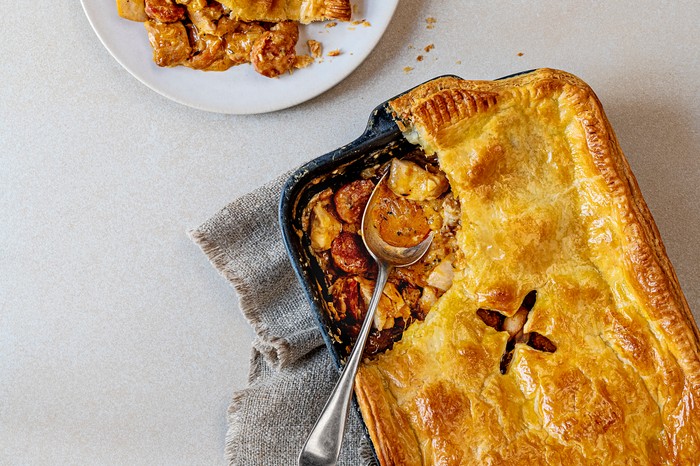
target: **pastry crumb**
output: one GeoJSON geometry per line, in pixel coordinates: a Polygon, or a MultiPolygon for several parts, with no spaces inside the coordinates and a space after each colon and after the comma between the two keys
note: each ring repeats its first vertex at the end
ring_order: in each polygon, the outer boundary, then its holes
{"type": "Polygon", "coordinates": [[[330,51],[327,53],[327,56],[334,57],[341,55],[341,51],[339,49],[335,49],[330,51]]]}
{"type": "Polygon", "coordinates": [[[525,54],[523,52],[519,52],[518,51],[517,56],[521,57],[525,54]]]}
{"type": "Polygon", "coordinates": [[[411,44],[409,44],[408,47],[409,50],[411,50],[415,49],[415,46],[411,44]]]}
{"type": "Polygon", "coordinates": [[[369,21],[365,20],[363,20],[361,24],[364,27],[371,27],[371,23],[369,21]]]}
{"type": "Polygon", "coordinates": [[[426,27],[428,29],[433,29],[436,22],[437,22],[436,18],[432,17],[429,17],[425,19],[427,24],[426,27]]]}
{"type": "Polygon", "coordinates": [[[323,52],[322,51],[322,45],[320,42],[313,40],[308,40],[307,43],[307,47],[308,45],[309,52],[313,58],[317,59],[321,57],[323,52]]]}
{"type": "Polygon", "coordinates": [[[330,22],[325,25],[326,28],[331,28],[337,26],[338,23],[336,22],[330,22]]]}
{"type": "Polygon", "coordinates": [[[421,60],[422,62],[424,58],[423,55],[418,55],[416,58],[416,60],[420,62],[421,60]]]}
{"type": "Polygon", "coordinates": [[[307,55],[297,55],[295,58],[294,67],[295,69],[299,69],[304,68],[310,65],[314,62],[314,60],[311,56],[307,55]]]}
{"type": "Polygon", "coordinates": [[[457,65],[461,65],[462,63],[462,61],[461,60],[457,60],[456,63],[457,65]]]}
{"type": "Polygon", "coordinates": [[[356,28],[351,26],[351,27],[346,28],[350,31],[352,31],[356,30],[356,28]]]}
{"type": "Polygon", "coordinates": [[[404,73],[406,73],[406,74],[411,72],[414,68],[412,67],[407,66],[403,68],[404,73]]]}
{"type": "Polygon", "coordinates": [[[431,43],[431,44],[428,45],[424,47],[424,51],[427,53],[434,49],[435,47],[435,45],[431,43]]]}

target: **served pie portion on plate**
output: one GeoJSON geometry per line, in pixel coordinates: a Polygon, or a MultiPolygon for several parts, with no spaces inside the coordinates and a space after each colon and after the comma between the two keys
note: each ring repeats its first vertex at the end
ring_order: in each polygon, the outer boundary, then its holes
{"type": "Polygon", "coordinates": [[[297,56],[296,47],[299,36],[298,22],[306,24],[327,19],[350,20],[352,12],[349,0],[116,0],[118,14],[125,19],[144,23],[153,52],[153,60],[160,67],[185,66],[194,69],[208,71],[224,71],[234,66],[251,63],[256,71],[264,76],[272,78],[309,65],[315,60],[310,56],[303,54],[297,56]]]}
{"type": "MultiPolygon", "coordinates": [[[[426,83],[389,103],[406,138],[420,147],[420,156],[411,161],[431,173],[443,172],[450,187],[437,195],[441,202],[417,201],[428,219],[431,205],[442,206],[447,195],[456,202],[457,223],[449,229],[450,285],[419,318],[420,305],[412,306],[402,314],[390,315],[392,328],[400,317],[404,324],[390,344],[365,357],[356,380],[356,396],[381,465],[543,464],[698,464],[700,445],[700,341],[697,328],[648,209],[596,95],[583,81],[565,72],[545,69],[499,81],[469,81],[448,77],[426,83]]],[[[338,270],[331,250],[334,237],[345,236],[337,246],[355,249],[352,209],[332,199],[319,215],[331,214],[339,223],[327,238],[329,267],[338,270]]],[[[364,268],[355,275],[359,289],[372,272],[364,268]]],[[[416,304],[429,283],[411,292],[416,304]]],[[[355,202],[362,203],[365,186],[357,186],[355,202]]],[[[340,274],[354,273],[352,260],[340,274]]],[[[350,256],[339,251],[341,263],[350,256]]]]}

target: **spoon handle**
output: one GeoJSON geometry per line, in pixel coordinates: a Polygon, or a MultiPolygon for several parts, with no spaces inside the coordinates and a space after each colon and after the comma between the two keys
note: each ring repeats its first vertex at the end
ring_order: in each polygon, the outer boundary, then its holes
{"type": "Polygon", "coordinates": [[[331,466],[336,464],[341,448],[349,407],[353,392],[354,380],[373,321],[375,312],[382,294],[391,267],[378,260],[378,274],[374,291],[368,307],[367,313],[355,344],[342,373],[298,457],[298,466],[331,466]]]}

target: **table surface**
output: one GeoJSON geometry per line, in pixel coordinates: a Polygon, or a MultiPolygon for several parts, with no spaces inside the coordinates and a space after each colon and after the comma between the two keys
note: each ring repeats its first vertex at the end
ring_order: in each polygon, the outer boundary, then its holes
{"type": "Polygon", "coordinates": [[[348,142],[361,133],[372,107],[398,92],[440,74],[453,73],[466,78],[489,79],[536,67],[554,67],[572,72],[591,84],[602,102],[654,216],[691,308],[700,313],[700,156],[700,38],[698,2],[599,2],[403,0],[385,35],[371,56],[347,79],[323,95],[289,110],[257,116],[232,116],[208,113],[181,106],[149,90],[120,67],[98,40],[77,2],[67,2],[47,15],[35,15],[22,8],[6,9],[2,46],[4,63],[0,68],[0,440],[0,464],[224,464],[225,413],[233,392],[245,386],[252,331],[239,312],[235,292],[185,234],[234,198],[296,166],[348,142]],[[426,28],[426,17],[438,19],[433,29],[426,28]],[[436,47],[428,53],[421,52],[429,43],[436,47]]]}

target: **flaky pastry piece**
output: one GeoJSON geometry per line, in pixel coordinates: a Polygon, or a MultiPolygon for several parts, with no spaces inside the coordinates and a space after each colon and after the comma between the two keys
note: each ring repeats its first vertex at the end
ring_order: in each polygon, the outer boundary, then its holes
{"type": "Polygon", "coordinates": [[[298,21],[304,24],[316,21],[333,20],[350,21],[352,13],[352,8],[349,0],[219,0],[223,5],[229,8],[237,19],[248,21],[262,21],[277,22],[289,20],[298,21]]]}
{"type": "Polygon", "coordinates": [[[362,362],[355,384],[358,401],[381,465],[538,464],[698,464],[700,448],[700,341],[698,330],[651,215],[597,97],[585,83],[569,73],[545,69],[497,82],[444,78],[425,84],[389,103],[406,137],[422,146],[427,154],[436,154],[461,210],[456,243],[464,259],[450,289],[438,300],[424,321],[413,323],[391,350],[362,362]]]}

